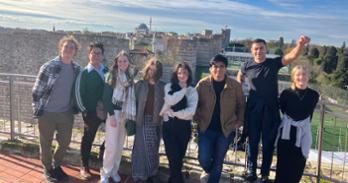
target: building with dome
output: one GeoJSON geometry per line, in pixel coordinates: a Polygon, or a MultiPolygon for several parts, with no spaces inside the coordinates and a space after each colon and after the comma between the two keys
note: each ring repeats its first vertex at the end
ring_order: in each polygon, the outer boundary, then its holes
{"type": "Polygon", "coordinates": [[[149,31],[150,31],[148,27],[145,23],[141,23],[140,25],[136,27],[134,32],[137,34],[141,34],[145,35],[149,33],[149,31]]]}

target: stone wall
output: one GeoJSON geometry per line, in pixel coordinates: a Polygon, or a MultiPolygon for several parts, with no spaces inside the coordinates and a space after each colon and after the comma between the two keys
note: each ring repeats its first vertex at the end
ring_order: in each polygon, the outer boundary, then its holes
{"type": "Polygon", "coordinates": [[[215,55],[221,50],[222,41],[221,37],[220,39],[199,39],[195,41],[195,43],[197,50],[197,65],[202,66],[208,66],[209,64],[210,59],[215,55]]]}
{"type": "MultiPolygon", "coordinates": [[[[111,66],[115,56],[121,49],[129,50],[129,41],[119,34],[86,33],[76,32],[54,32],[42,30],[29,30],[4,28],[0,27],[0,73],[12,73],[19,74],[36,75],[41,65],[53,58],[58,54],[58,42],[64,35],[73,34],[80,43],[81,47],[77,54],[75,59],[77,63],[84,67],[87,63],[87,48],[90,42],[97,41],[102,42],[105,46],[105,57],[108,62],[107,65],[111,66]]],[[[208,66],[209,61],[213,56],[219,52],[223,43],[223,36],[219,35],[215,35],[210,38],[202,38],[182,39],[170,36],[159,38],[161,43],[161,52],[163,56],[163,61],[166,66],[165,74],[171,73],[173,65],[178,62],[185,61],[189,63],[195,74],[196,65],[203,66],[208,66]]],[[[134,61],[139,68],[140,71],[147,58],[140,56],[136,56],[134,61]]],[[[167,81],[169,75],[165,75],[164,80],[167,81]]]]}
{"type": "MultiPolygon", "coordinates": [[[[116,54],[123,49],[129,51],[129,40],[125,39],[120,33],[116,34],[69,32],[62,32],[64,31],[55,32],[40,30],[29,30],[4,28],[0,27],[0,73],[23,74],[36,76],[41,65],[53,58],[58,54],[58,42],[64,35],[73,34],[81,45],[81,49],[76,55],[75,59],[83,68],[87,63],[87,48],[90,42],[98,41],[103,43],[105,47],[105,57],[108,62],[107,65],[111,66],[116,54]]],[[[189,63],[195,76],[196,65],[207,66],[210,59],[220,50],[222,42],[222,36],[206,38],[181,39],[174,36],[167,36],[159,40],[161,54],[159,56],[163,63],[163,75],[162,80],[166,82],[170,80],[174,65],[178,62],[185,61],[189,63]]],[[[13,116],[14,121],[36,122],[32,118],[32,109],[31,104],[32,100],[31,93],[35,77],[17,76],[12,79],[14,79],[14,84],[12,90],[12,96],[13,104],[12,108],[13,116]]],[[[10,120],[10,98],[9,77],[6,75],[0,74],[0,120],[10,120]]],[[[133,58],[140,71],[142,69],[148,57],[141,55],[135,55],[133,58]]],[[[81,126],[82,122],[80,114],[75,119],[75,126],[81,126]]],[[[200,78],[193,78],[197,81],[200,78]]]]}
{"type": "MultiPolygon", "coordinates": [[[[23,74],[36,75],[41,65],[53,58],[58,54],[58,43],[61,38],[68,33],[64,32],[52,32],[40,30],[28,30],[6,29],[2,28],[0,32],[0,72],[23,74]]],[[[105,57],[108,62],[108,65],[110,65],[117,53],[123,49],[128,50],[129,42],[125,39],[120,39],[116,37],[90,33],[88,34],[77,33],[72,35],[74,35],[81,45],[81,49],[78,52],[75,59],[81,66],[85,66],[87,63],[87,48],[90,42],[96,41],[103,42],[105,49],[105,57]]]]}

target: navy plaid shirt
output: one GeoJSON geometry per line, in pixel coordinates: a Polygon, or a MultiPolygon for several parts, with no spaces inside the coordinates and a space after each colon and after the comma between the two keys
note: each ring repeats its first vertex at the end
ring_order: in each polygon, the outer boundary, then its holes
{"type": "MultiPolygon", "coordinates": [[[[58,55],[57,57],[41,66],[35,82],[34,86],[32,90],[33,104],[32,102],[33,112],[33,117],[36,118],[40,117],[43,113],[43,110],[45,106],[48,102],[51,95],[52,90],[56,81],[59,76],[63,64],[58,55]]],[[[80,72],[80,66],[73,62],[72,63],[72,64],[74,72],[74,80],[75,82],[76,78],[80,72]]],[[[71,97],[72,101],[74,97],[71,97]]]]}

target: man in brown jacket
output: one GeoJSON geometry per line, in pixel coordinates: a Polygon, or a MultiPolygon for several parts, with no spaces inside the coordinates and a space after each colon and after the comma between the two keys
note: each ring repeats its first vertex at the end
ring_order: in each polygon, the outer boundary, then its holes
{"type": "Polygon", "coordinates": [[[230,144],[235,136],[235,129],[240,127],[243,123],[244,117],[245,100],[243,94],[241,85],[236,81],[226,75],[227,69],[227,58],[219,54],[214,56],[210,62],[210,75],[200,80],[196,88],[199,96],[198,105],[194,120],[198,125],[199,132],[198,141],[199,150],[198,157],[200,163],[206,174],[207,172],[208,183],[218,183],[220,178],[223,165],[224,158],[230,144]]]}

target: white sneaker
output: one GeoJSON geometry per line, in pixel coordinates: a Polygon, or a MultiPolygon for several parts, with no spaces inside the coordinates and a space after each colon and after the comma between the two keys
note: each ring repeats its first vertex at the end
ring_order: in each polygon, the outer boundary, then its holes
{"type": "Polygon", "coordinates": [[[113,181],[117,182],[121,182],[121,178],[119,174],[117,173],[113,175],[112,176],[113,181]]]}
{"type": "Polygon", "coordinates": [[[101,175],[100,178],[100,183],[109,183],[109,177],[108,177],[101,175]]]}
{"type": "Polygon", "coordinates": [[[207,174],[204,170],[201,174],[200,179],[200,183],[207,183],[209,178],[209,174],[207,174]]]}

